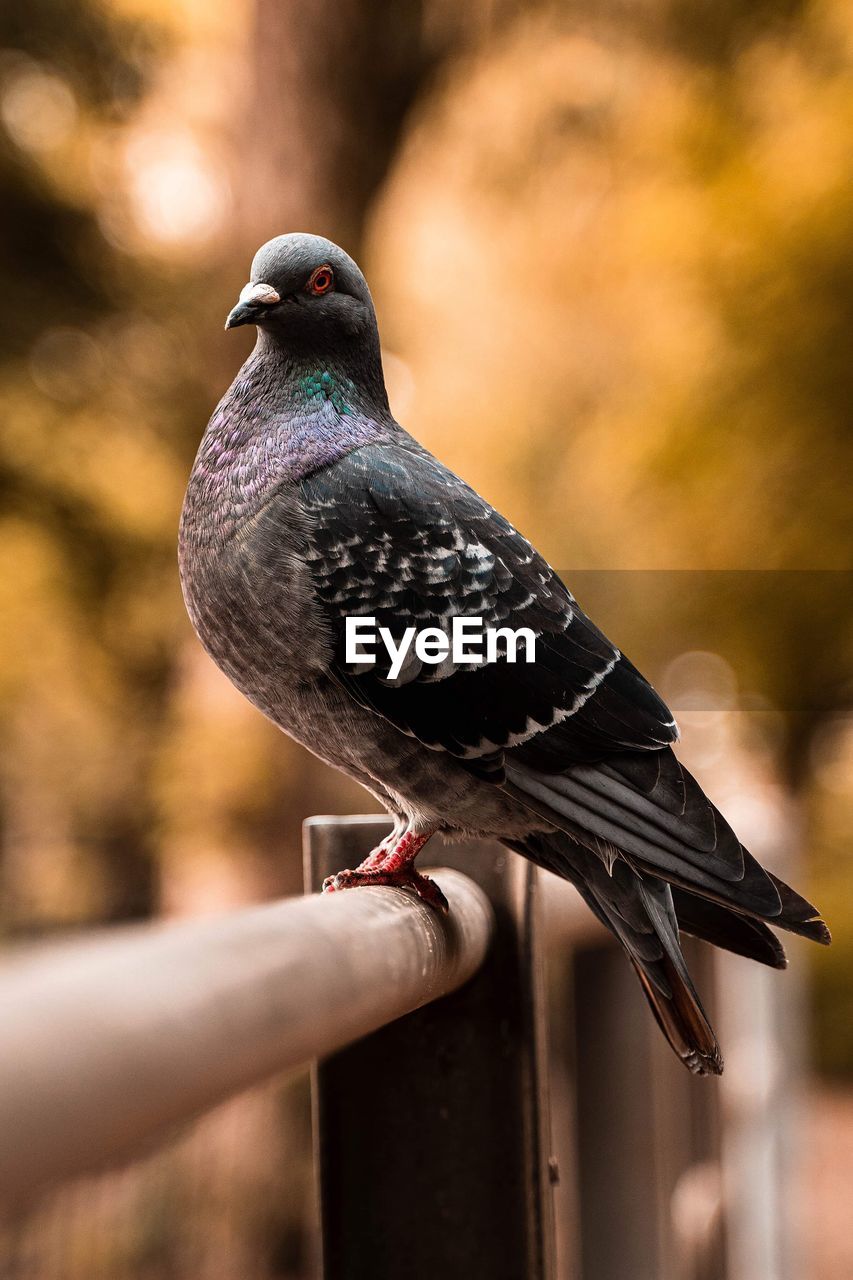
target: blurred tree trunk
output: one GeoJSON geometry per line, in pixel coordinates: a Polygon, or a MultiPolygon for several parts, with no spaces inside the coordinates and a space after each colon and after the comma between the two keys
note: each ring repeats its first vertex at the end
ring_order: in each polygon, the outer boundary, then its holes
{"type": "Polygon", "coordinates": [[[311,230],[341,241],[351,252],[359,252],[368,207],[389,168],[406,117],[433,64],[437,50],[426,41],[423,0],[402,4],[389,0],[256,0],[249,109],[237,196],[240,237],[255,246],[274,235],[291,230],[311,230]]]}
{"type": "Polygon", "coordinates": [[[465,6],[442,0],[255,0],[248,117],[241,155],[237,205],[241,236],[254,247],[282,231],[303,230],[326,235],[358,254],[370,205],[388,172],[408,116],[442,63],[490,40],[521,14],[547,6],[548,0],[470,0],[465,6]]]}
{"type": "MultiPolygon", "coordinates": [[[[440,41],[425,37],[422,0],[404,6],[385,0],[255,0],[245,115],[234,124],[238,146],[233,168],[236,210],[231,252],[245,266],[259,244],[283,231],[308,230],[330,236],[358,255],[370,206],[389,169],[407,116],[435,62],[440,41]]],[[[206,794],[205,851],[196,876],[180,832],[180,813],[167,813],[162,843],[161,902],[172,912],[194,911],[206,893],[205,883],[222,879],[222,894],[250,899],[301,889],[300,821],[314,811],[375,809],[372,799],[283,737],[257,736],[249,723],[238,731],[261,755],[244,783],[219,788],[211,774],[205,787],[199,773],[199,754],[192,733],[177,747],[179,775],[193,777],[206,794]]],[[[205,739],[229,738],[228,717],[235,714],[231,703],[197,693],[209,687],[208,658],[193,640],[172,698],[191,724],[202,725],[205,739]]]]}

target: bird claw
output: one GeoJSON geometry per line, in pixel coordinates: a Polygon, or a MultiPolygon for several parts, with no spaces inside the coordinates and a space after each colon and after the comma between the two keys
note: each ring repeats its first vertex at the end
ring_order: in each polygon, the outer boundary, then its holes
{"type": "Polygon", "coordinates": [[[394,871],[346,870],[325,878],[322,888],[323,893],[330,893],[357,887],[386,886],[413,890],[421,900],[434,909],[444,913],[449,912],[449,905],[444,894],[435,881],[410,868],[394,871]]]}

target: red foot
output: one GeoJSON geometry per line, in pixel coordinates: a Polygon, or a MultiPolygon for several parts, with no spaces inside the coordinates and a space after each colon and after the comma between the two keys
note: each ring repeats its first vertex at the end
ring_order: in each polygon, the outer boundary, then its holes
{"type": "Polygon", "coordinates": [[[381,871],[395,872],[411,865],[417,855],[434,833],[416,834],[404,829],[395,828],[355,869],[359,872],[368,872],[381,871]]]}
{"type": "Polygon", "coordinates": [[[391,832],[356,868],[358,872],[379,870],[396,843],[396,832],[391,832]]]}
{"type": "Polygon", "coordinates": [[[384,872],[395,872],[400,871],[412,865],[416,856],[432,836],[433,832],[418,834],[405,830],[399,837],[394,844],[390,846],[379,868],[384,872]]]}
{"type": "Polygon", "coordinates": [[[355,870],[346,870],[327,878],[323,885],[323,892],[329,892],[363,886],[385,885],[413,889],[421,899],[438,910],[447,911],[448,905],[444,895],[435,883],[415,870],[413,864],[416,856],[434,833],[418,834],[405,830],[400,834],[392,833],[381,842],[355,870]]]}
{"type": "Polygon", "coordinates": [[[365,886],[390,886],[413,890],[422,900],[435,909],[446,913],[450,908],[443,893],[434,881],[418,872],[412,866],[406,866],[397,871],[375,870],[345,870],[334,876],[327,877],[323,884],[323,892],[328,893],[365,886]]]}

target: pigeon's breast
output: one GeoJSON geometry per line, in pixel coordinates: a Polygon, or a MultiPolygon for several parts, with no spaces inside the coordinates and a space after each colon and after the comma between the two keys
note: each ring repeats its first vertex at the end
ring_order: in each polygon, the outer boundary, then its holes
{"type": "Polygon", "coordinates": [[[206,524],[188,498],[182,521],[180,556],[182,587],[189,616],[205,649],[239,689],[264,712],[281,722],[291,686],[324,672],[328,665],[327,625],[316,602],[304,557],[303,513],[296,487],[277,490],[255,513],[246,516],[223,536],[211,537],[198,533],[206,524]]]}

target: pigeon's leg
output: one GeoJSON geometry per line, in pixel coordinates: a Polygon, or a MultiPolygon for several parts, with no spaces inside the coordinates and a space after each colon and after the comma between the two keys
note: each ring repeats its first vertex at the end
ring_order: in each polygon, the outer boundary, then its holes
{"type": "Polygon", "coordinates": [[[383,885],[413,889],[426,903],[445,912],[448,908],[447,901],[439,888],[432,880],[416,871],[413,865],[415,857],[435,832],[417,833],[405,830],[393,841],[383,842],[386,846],[382,860],[378,858],[382,844],[364,861],[371,866],[367,868],[364,863],[357,869],[343,871],[326,879],[323,885],[323,892],[333,892],[349,888],[383,885]]]}
{"type": "Polygon", "coordinates": [[[388,850],[381,866],[381,870],[385,873],[393,873],[404,870],[413,870],[413,861],[434,833],[432,830],[422,833],[416,833],[404,828],[394,843],[388,850]]]}
{"type": "Polygon", "coordinates": [[[373,871],[381,868],[384,862],[405,831],[405,823],[404,819],[398,819],[393,829],[367,857],[356,868],[357,872],[373,871]]]}

